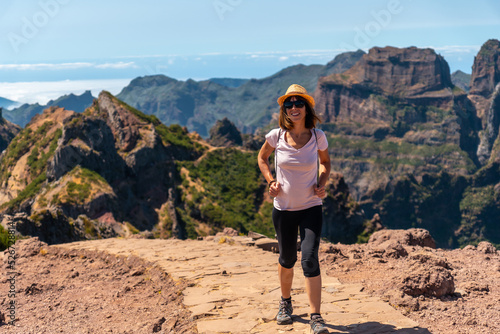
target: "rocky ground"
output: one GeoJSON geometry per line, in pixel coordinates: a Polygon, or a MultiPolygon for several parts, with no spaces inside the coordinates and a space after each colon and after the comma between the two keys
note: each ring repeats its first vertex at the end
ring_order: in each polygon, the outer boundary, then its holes
{"type": "MultiPolygon", "coordinates": [[[[175,280],[160,267],[137,256],[112,255],[105,252],[47,246],[33,238],[16,244],[16,272],[20,273],[16,278],[16,327],[9,325],[9,305],[10,269],[2,270],[0,281],[1,333],[197,333],[197,328],[189,309],[184,306],[183,291],[193,283],[189,280],[175,280]]],[[[432,249],[432,238],[422,230],[407,231],[377,231],[367,245],[348,245],[321,243],[321,262],[325,275],[337,277],[344,284],[357,283],[362,284],[364,292],[381,298],[431,333],[447,334],[466,333],[500,333],[500,255],[489,243],[482,243],[477,247],[469,246],[461,250],[432,249]]],[[[378,333],[353,327],[338,327],[336,333],[378,333]]],[[[4,253],[4,269],[8,257],[4,253]]],[[[391,332],[400,332],[395,328],[391,332]]]]}
{"type": "Polygon", "coordinates": [[[426,244],[433,247],[433,242],[426,230],[411,230],[407,231],[380,231],[375,233],[368,244],[358,245],[322,244],[322,264],[328,274],[337,277],[342,282],[354,282],[361,283],[369,293],[379,296],[432,333],[446,334],[473,333],[500,333],[500,252],[487,242],[480,243],[477,247],[468,246],[463,249],[446,250],[420,246],[426,244]]]}
{"type": "Polygon", "coordinates": [[[19,273],[15,281],[15,298],[9,298],[10,270],[2,270],[2,277],[0,287],[0,304],[3,321],[0,327],[0,332],[21,334],[58,333],[127,333],[131,334],[160,332],[165,333],[195,333],[194,324],[189,321],[190,313],[183,307],[181,291],[186,287],[186,282],[181,281],[175,282],[159,268],[137,257],[118,257],[102,252],[82,250],[69,250],[46,245],[33,238],[26,241],[20,241],[15,249],[17,257],[15,271],[19,273]],[[16,327],[5,324],[10,322],[9,300],[15,300],[16,327]]]}

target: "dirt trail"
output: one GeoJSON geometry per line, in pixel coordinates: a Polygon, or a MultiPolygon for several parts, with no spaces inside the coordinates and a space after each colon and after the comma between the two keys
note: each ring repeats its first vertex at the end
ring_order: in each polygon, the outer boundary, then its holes
{"type": "MultiPolygon", "coordinates": [[[[190,310],[200,333],[261,333],[308,332],[309,309],[300,266],[296,265],[296,273],[292,292],[294,304],[294,325],[278,326],[274,320],[280,295],[276,272],[277,254],[247,245],[252,240],[244,237],[231,237],[222,243],[210,240],[109,239],[65,244],[58,246],[74,249],[100,250],[119,255],[135,255],[159,265],[176,280],[185,279],[191,282],[190,287],[184,290],[184,303],[190,310]]],[[[322,314],[331,333],[430,333],[380,299],[363,292],[362,286],[357,284],[341,284],[337,278],[323,274],[323,291],[322,314]]]]}

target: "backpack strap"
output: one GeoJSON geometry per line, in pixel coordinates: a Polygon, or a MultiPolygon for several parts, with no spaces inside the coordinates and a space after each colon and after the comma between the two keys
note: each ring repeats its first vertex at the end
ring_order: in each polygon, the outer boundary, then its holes
{"type": "Polygon", "coordinates": [[[275,164],[275,178],[277,181],[277,160],[278,160],[277,158],[278,154],[277,149],[281,134],[281,128],[280,126],[278,136],[278,140],[276,142],[275,156],[274,160],[275,164]]]}
{"type": "Polygon", "coordinates": [[[319,184],[319,157],[317,152],[319,149],[318,145],[318,141],[317,137],[316,130],[317,129],[313,128],[313,132],[315,137],[317,149],[316,151],[317,157],[317,184],[319,184]]]}

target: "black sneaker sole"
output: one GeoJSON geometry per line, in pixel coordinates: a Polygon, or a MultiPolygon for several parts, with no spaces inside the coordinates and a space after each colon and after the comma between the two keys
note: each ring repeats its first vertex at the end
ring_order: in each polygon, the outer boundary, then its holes
{"type": "Polygon", "coordinates": [[[291,318],[286,320],[280,321],[277,320],[277,324],[280,325],[286,325],[293,324],[293,319],[291,318]]]}

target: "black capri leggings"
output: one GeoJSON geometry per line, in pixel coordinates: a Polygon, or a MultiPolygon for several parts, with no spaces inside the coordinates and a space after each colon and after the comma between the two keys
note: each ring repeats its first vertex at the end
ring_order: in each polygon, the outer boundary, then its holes
{"type": "Polygon", "coordinates": [[[281,211],[274,208],[272,214],[273,222],[277,236],[279,249],[279,264],[283,267],[289,269],[293,268],[297,260],[297,243],[298,229],[300,229],[301,248],[302,256],[301,263],[303,271],[305,277],[315,277],[320,275],[320,271],[318,255],[322,225],[322,206],[320,205],[303,210],[297,211],[281,211]]]}

